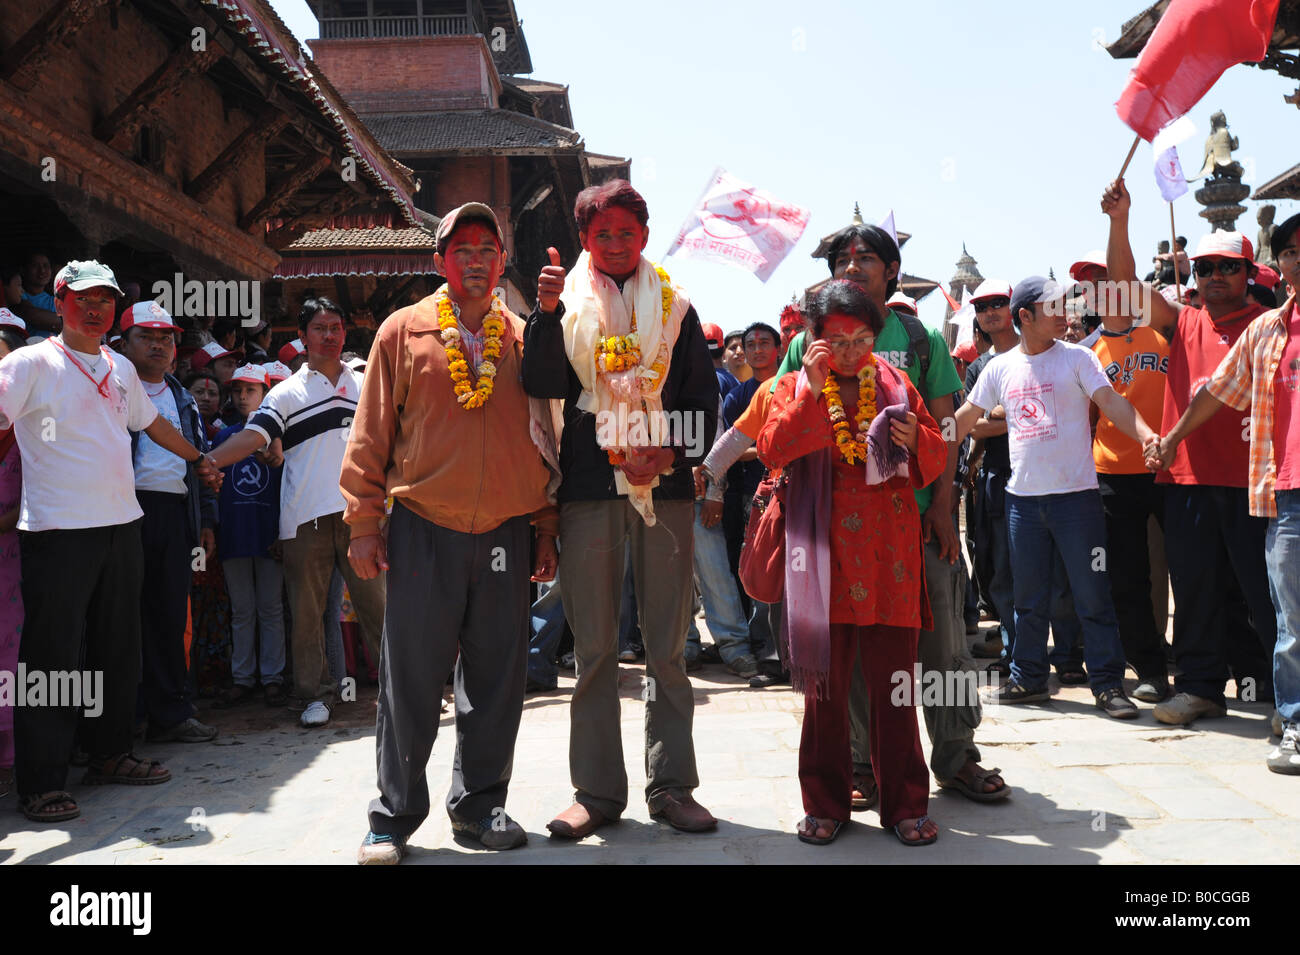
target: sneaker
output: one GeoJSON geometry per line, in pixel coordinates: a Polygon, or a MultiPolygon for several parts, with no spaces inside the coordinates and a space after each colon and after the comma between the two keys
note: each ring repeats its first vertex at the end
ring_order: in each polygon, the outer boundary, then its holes
{"type": "Polygon", "coordinates": [[[1047,688],[1029,689],[1014,680],[1010,680],[985,696],[989,702],[1007,704],[1023,704],[1050,701],[1050,694],[1047,688]]]}
{"type": "Polygon", "coordinates": [[[1138,709],[1135,705],[1125,694],[1122,688],[1114,687],[1102,691],[1096,695],[1096,705],[1104,711],[1108,716],[1118,719],[1130,719],[1138,717],[1139,713],[1138,709]]]}
{"type": "Polygon", "coordinates": [[[633,663],[637,662],[637,653],[630,647],[618,651],[617,659],[620,663],[633,663]]]}
{"type": "Polygon", "coordinates": [[[474,822],[468,822],[454,818],[451,819],[451,828],[456,833],[477,841],[486,849],[502,851],[517,848],[527,843],[527,835],[521,826],[502,811],[474,822]]]}
{"type": "Polygon", "coordinates": [[[752,656],[748,654],[743,654],[727,664],[728,669],[736,675],[743,679],[747,680],[757,675],[759,671],[756,659],[752,656]]]}
{"type": "Polygon", "coordinates": [[[325,726],[330,721],[330,709],[326,704],[320,701],[312,701],[303,711],[300,718],[301,725],[306,728],[313,728],[325,726]]]}
{"type": "Polygon", "coordinates": [[[565,653],[559,658],[558,665],[562,668],[568,670],[576,670],[576,658],[574,653],[571,651],[565,653]]]}
{"type": "Polygon", "coordinates": [[[150,728],[147,734],[148,740],[152,742],[173,742],[195,743],[212,741],[218,734],[218,730],[214,727],[201,723],[197,718],[192,717],[170,727],[160,729],[150,728]]]}
{"type": "Polygon", "coordinates": [[[397,865],[407,853],[405,842],[394,836],[386,834],[377,834],[371,831],[366,836],[357,852],[357,864],[362,865],[397,865]]]}
{"type": "Polygon", "coordinates": [[[1158,722],[1170,725],[1184,725],[1189,724],[1199,717],[1224,717],[1227,713],[1226,708],[1217,702],[1182,691],[1168,700],[1155,706],[1152,713],[1158,722]]]}
{"type": "Polygon", "coordinates": [[[1283,729],[1282,737],[1279,743],[1271,752],[1266,760],[1269,770],[1274,772],[1291,775],[1300,775],[1300,725],[1295,722],[1285,722],[1283,729]]]}
{"type": "Polygon", "coordinates": [[[1132,694],[1133,699],[1148,703],[1159,703],[1165,700],[1169,694],[1169,685],[1167,680],[1149,679],[1141,679],[1132,694]]]}
{"type": "Polygon", "coordinates": [[[1282,737],[1284,730],[1284,722],[1279,712],[1275,709],[1270,722],[1271,735],[1275,737],[1282,737]]]}

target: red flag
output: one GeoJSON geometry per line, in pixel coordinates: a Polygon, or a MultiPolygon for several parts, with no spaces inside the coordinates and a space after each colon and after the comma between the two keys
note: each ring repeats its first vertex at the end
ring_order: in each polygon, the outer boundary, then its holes
{"type": "Polygon", "coordinates": [[[941,284],[939,288],[947,301],[952,311],[956,312],[960,310],[960,306],[952,297],[946,289],[941,284]]]}
{"type": "Polygon", "coordinates": [[[1120,118],[1145,140],[1151,141],[1159,130],[1194,107],[1229,67],[1241,62],[1257,62],[1264,58],[1272,35],[1280,0],[1171,0],[1140,55],[1116,106],[1120,118]]]}

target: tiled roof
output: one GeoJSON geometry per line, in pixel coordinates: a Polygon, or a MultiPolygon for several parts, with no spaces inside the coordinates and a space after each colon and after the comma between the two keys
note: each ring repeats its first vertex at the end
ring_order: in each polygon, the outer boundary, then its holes
{"type": "Polygon", "coordinates": [[[477,152],[502,151],[520,155],[579,151],[582,145],[581,136],[573,130],[518,113],[505,110],[475,109],[404,114],[369,114],[361,118],[384,148],[393,153],[426,155],[439,154],[471,155],[477,152]]]}
{"type": "Polygon", "coordinates": [[[434,236],[421,228],[393,229],[381,227],[366,229],[318,229],[309,231],[284,248],[285,253],[317,251],[388,249],[412,249],[432,251],[435,247],[434,236]]]}

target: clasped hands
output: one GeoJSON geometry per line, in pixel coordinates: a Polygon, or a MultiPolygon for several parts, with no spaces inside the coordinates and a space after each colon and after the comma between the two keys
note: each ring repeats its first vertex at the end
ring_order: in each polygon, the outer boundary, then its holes
{"type": "Polygon", "coordinates": [[[1168,436],[1162,437],[1153,433],[1146,440],[1143,445],[1144,462],[1148,469],[1154,472],[1167,469],[1172,465],[1175,458],[1177,445],[1175,442],[1171,442],[1168,436]]]}

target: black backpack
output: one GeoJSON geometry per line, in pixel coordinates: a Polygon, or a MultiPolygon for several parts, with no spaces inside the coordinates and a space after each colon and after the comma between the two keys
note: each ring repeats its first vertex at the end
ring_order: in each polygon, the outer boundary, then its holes
{"type": "Polygon", "coordinates": [[[931,361],[930,342],[927,329],[918,317],[896,310],[895,313],[906,331],[909,342],[909,348],[917,357],[920,369],[921,392],[923,397],[928,398],[933,396],[927,395],[925,386],[931,361]]]}

